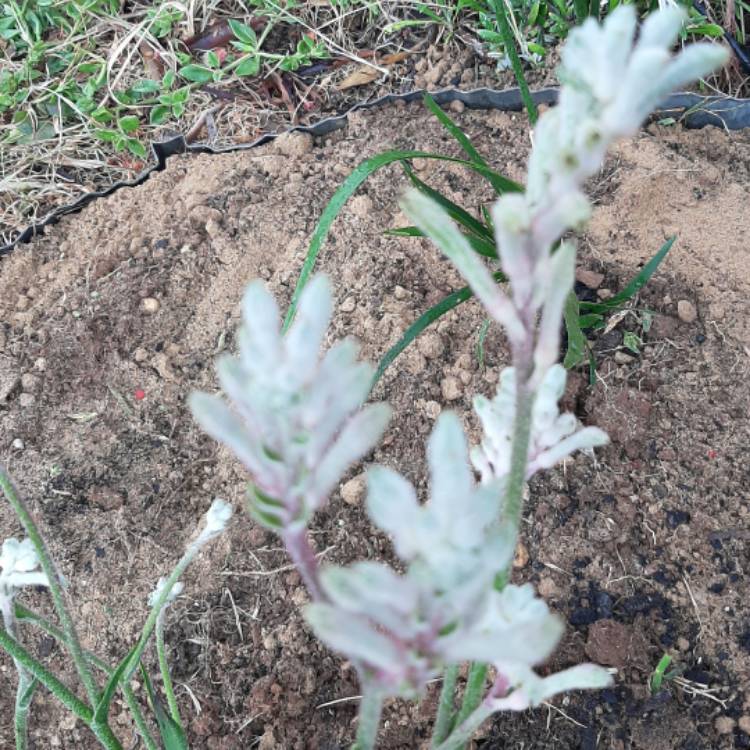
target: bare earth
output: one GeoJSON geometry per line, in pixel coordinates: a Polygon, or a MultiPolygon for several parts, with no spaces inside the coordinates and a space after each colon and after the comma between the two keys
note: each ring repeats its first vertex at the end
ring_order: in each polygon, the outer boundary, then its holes
{"type": "MultiPolygon", "coordinates": [[[[678,234],[674,249],[631,313],[595,341],[600,378],[591,388],[584,374],[573,376],[565,402],[585,421],[606,428],[613,440],[595,459],[579,457],[533,483],[515,574],[518,581],[531,581],[570,624],[553,667],[588,659],[619,669],[613,690],[565,697],[533,713],[501,717],[483,729],[476,745],[483,748],[750,748],[750,541],[748,449],[750,442],[750,253],[745,236],[750,168],[750,135],[653,127],[617,149],[590,187],[599,207],[579,249],[583,295],[620,290],[670,235],[678,234]],[[647,679],[664,651],[672,653],[684,680],[651,697],[647,679]],[[640,355],[622,348],[627,331],[643,339],[640,355]],[[654,311],[652,326],[643,332],[644,310],[654,311]]],[[[85,645],[115,664],[133,643],[146,615],[148,592],[172,564],[216,495],[242,505],[245,477],[236,462],[197,430],[184,405],[192,388],[215,388],[213,361],[219,351],[232,348],[244,284],[260,275],[286,303],[294,286],[312,230],[333,190],[360,160],[386,148],[416,148],[455,153],[455,145],[419,104],[354,114],[348,128],[319,143],[299,134],[253,151],[174,158],[140,188],[120,191],[60,223],[0,263],[0,455],[29,501],[71,586],[85,645]]],[[[314,641],[298,613],[306,594],[275,539],[239,512],[235,525],[189,570],[185,594],[170,613],[168,637],[178,694],[194,748],[340,748],[352,743],[356,704],[357,684],[351,668],[314,641]]],[[[337,221],[319,264],[337,285],[338,307],[330,337],[354,334],[367,357],[376,361],[418,315],[461,284],[456,274],[427,242],[382,236],[383,229],[404,223],[396,204],[406,178],[394,166],[368,180],[337,221]]],[[[372,397],[389,400],[397,413],[382,445],[368,461],[396,466],[424,489],[424,442],[441,408],[456,409],[476,436],[470,396],[491,393],[507,357],[501,333],[489,333],[483,370],[475,353],[482,312],[472,301],[447,316],[391,366],[372,397]]],[[[331,562],[391,556],[388,541],[370,529],[356,481],[315,520],[315,544],[331,562]]],[[[465,112],[455,116],[494,166],[520,179],[530,138],[520,115],[465,112]]],[[[33,747],[95,748],[87,729],[61,714],[52,698],[40,690],[32,710],[33,747]]],[[[380,746],[387,749],[425,747],[435,694],[419,707],[394,702],[386,711],[380,746]]],[[[459,167],[417,162],[419,174],[459,203],[473,207],[490,199],[489,188],[459,167]]],[[[9,659],[0,660],[0,747],[12,746],[11,709],[16,678],[9,659]]],[[[27,630],[30,646],[58,675],[74,680],[59,647],[27,630]]],[[[113,725],[129,748],[133,729],[122,704],[115,701],[113,725]]],[[[0,505],[0,538],[19,533],[17,521],[0,505]]],[[[43,611],[50,610],[45,594],[32,592],[23,601],[43,611]]]]}

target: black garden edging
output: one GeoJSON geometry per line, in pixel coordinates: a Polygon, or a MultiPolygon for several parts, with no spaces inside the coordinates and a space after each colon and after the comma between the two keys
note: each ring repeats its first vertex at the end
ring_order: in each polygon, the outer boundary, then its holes
{"type": "MultiPolygon", "coordinates": [[[[151,147],[156,163],[141,173],[136,179],[117,183],[104,190],[88,193],[72,203],[57,209],[39,223],[27,227],[10,243],[0,248],[0,258],[10,253],[17,245],[28,242],[43,231],[44,227],[57,221],[61,216],[78,212],[92,201],[109,195],[122,188],[140,186],[152,173],[164,170],[168,157],[184,153],[223,153],[251,149],[269,142],[285,132],[301,132],[320,137],[346,126],[349,114],[360,109],[368,109],[400,101],[411,102],[421,99],[425,91],[417,90],[403,94],[389,94],[372,101],[357,104],[344,114],[323,119],[310,126],[297,126],[281,132],[265,134],[252,143],[216,149],[200,144],[188,145],[181,135],[162,142],[153,143],[151,147]]],[[[750,100],[719,97],[705,97],[691,93],[679,93],[670,96],[653,115],[651,119],[673,118],[689,128],[700,128],[710,125],[736,131],[750,126],[750,100]]],[[[438,104],[448,104],[454,101],[462,101],[467,108],[484,110],[519,111],[524,107],[518,89],[500,91],[485,88],[466,91],[447,89],[431,93],[438,104]]],[[[558,94],[557,88],[548,88],[532,93],[536,104],[555,104],[558,94]]]]}

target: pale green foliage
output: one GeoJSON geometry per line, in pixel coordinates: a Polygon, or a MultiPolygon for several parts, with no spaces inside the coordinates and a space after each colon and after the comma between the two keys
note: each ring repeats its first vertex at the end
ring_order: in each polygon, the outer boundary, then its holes
{"type": "MultiPolygon", "coordinates": [[[[581,428],[574,414],[559,414],[558,403],[564,392],[566,380],[566,370],[560,365],[555,365],[548,370],[537,392],[532,411],[528,464],[526,477],[530,479],[538,470],[550,468],[577,450],[585,450],[606,444],[607,436],[601,429],[594,427],[581,428]]],[[[471,459],[474,466],[481,474],[484,481],[506,476],[510,469],[512,436],[515,411],[516,377],[514,368],[506,368],[502,371],[496,396],[491,401],[481,395],[474,398],[474,407],[483,427],[483,437],[480,445],[471,450],[471,459]]]]}
{"type": "Polygon", "coordinates": [[[49,586],[48,577],[39,569],[40,565],[38,555],[31,539],[27,538],[20,541],[14,538],[8,538],[3,543],[0,553],[0,601],[5,602],[9,605],[18,590],[25,586],[49,586]]]}
{"type": "Polygon", "coordinates": [[[189,401],[196,419],[214,438],[227,444],[245,465],[256,483],[251,503],[256,519],[275,530],[306,526],[314,511],[320,508],[348,466],[368,452],[381,437],[391,412],[384,403],[361,407],[370,390],[373,374],[372,365],[357,361],[358,346],[350,338],[336,343],[320,358],[320,353],[333,308],[328,280],[319,275],[305,288],[295,321],[287,335],[282,336],[277,303],[261,282],[250,283],[243,301],[244,324],[239,334],[239,357],[225,355],[216,363],[221,385],[234,407],[234,412],[218,397],[196,392],[189,401]]]}

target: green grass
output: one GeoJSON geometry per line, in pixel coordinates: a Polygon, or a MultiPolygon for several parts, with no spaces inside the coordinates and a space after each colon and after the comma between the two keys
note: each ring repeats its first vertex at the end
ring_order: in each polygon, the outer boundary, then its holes
{"type": "MultiPolygon", "coordinates": [[[[394,2],[390,0],[333,0],[327,4],[295,0],[212,0],[188,4],[109,0],[0,0],[0,244],[59,205],[69,203],[82,194],[137,175],[150,159],[149,143],[177,131],[199,141],[214,135],[216,143],[231,144],[236,134],[246,140],[304,117],[315,118],[334,84],[357,66],[368,66],[378,80],[399,82],[401,70],[378,64],[382,54],[409,50],[425,53],[428,43],[474,49],[478,57],[503,69],[512,67],[521,85],[530,69],[547,64],[550,52],[587,13],[607,11],[594,0],[435,0],[431,2],[394,2]],[[300,69],[332,58],[337,61],[316,78],[298,76],[300,69]]],[[[720,35],[721,29],[694,11],[684,37],[720,35]]],[[[745,41],[745,22],[750,0],[736,0],[734,30],[740,42],[745,41]]],[[[643,14],[656,6],[656,0],[640,1],[643,14]]],[[[354,88],[352,101],[365,93],[354,88]]],[[[723,8],[716,8],[716,18],[723,18],[723,8]]]]}

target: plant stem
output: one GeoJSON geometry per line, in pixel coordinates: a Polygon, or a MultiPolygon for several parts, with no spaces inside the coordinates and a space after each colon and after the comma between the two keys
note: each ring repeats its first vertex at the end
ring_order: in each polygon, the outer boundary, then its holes
{"type": "Polygon", "coordinates": [[[182,727],[177,701],[174,692],[166,652],[164,636],[164,614],[166,610],[162,610],[157,620],[155,634],[158,660],[162,677],[164,689],[166,694],[171,716],[175,723],[182,727]]]}
{"type": "Polygon", "coordinates": [[[93,718],[93,711],[84,703],[67,687],[34,658],[13,638],[4,629],[0,629],[0,646],[17,662],[31,674],[35,677],[61,701],[63,705],[89,725],[93,718]]]}
{"type": "MultiPolygon", "coordinates": [[[[30,696],[26,699],[26,693],[32,682],[30,675],[20,662],[14,660],[14,665],[18,675],[18,681],[14,713],[14,730],[16,750],[26,750],[28,744],[27,735],[27,721],[30,704],[30,696]]],[[[19,641],[16,625],[16,618],[11,595],[7,596],[0,596],[0,607],[4,629],[14,640],[19,641]]]]}
{"type": "Polygon", "coordinates": [[[358,726],[355,743],[352,750],[374,750],[382,711],[383,695],[377,688],[372,688],[367,682],[363,680],[363,694],[358,715],[358,726]]]}
{"type": "Polygon", "coordinates": [[[461,723],[456,727],[444,743],[438,746],[435,750],[458,750],[466,745],[471,739],[474,733],[485,720],[494,713],[493,708],[488,704],[483,702],[461,723]]]}
{"type": "Polygon", "coordinates": [[[490,0],[495,13],[506,53],[510,61],[527,113],[530,124],[535,125],[538,118],[538,111],[530,92],[523,70],[522,63],[516,49],[516,44],[507,15],[508,11],[503,0],[490,0]]]}
{"type": "MultiPolygon", "coordinates": [[[[151,734],[135,695],[131,687],[127,684],[121,682],[120,686],[132,716],[147,750],[159,750],[158,746],[151,734]]],[[[65,635],[61,630],[50,623],[42,616],[19,603],[15,603],[15,610],[16,617],[30,622],[60,642],[65,643],[65,635]]],[[[84,650],[84,657],[93,665],[109,676],[113,672],[112,668],[95,654],[89,651],[84,650]]]]}
{"type": "Polygon", "coordinates": [[[325,601],[326,597],[322,590],[319,579],[319,565],[315,554],[311,546],[306,530],[282,531],[282,539],[288,553],[304,582],[313,601],[325,601]]]}
{"type": "Polygon", "coordinates": [[[431,740],[431,746],[433,748],[442,742],[449,734],[453,721],[455,712],[454,695],[456,681],[459,669],[457,665],[449,665],[446,669],[443,676],[443,682],[439,701],[438,710],[431,740]]]}
{"type": "Polygon", "coordinates": [[[95,706],[99,697],[99,691],[86,660],[72,619],[66,607],[63,586],[57,570],[50,556],[43,538],[25,504],[21,499],[4,469],[0,465],[0,487],[35,548],[42,568],[48,579],[50,591],[57,614],[66,637],[66,642],[76,667],[77,672],[86,692],[91,706],[95,706]]]}
{"type": "MultiPolygon", "coordinates": [[[[462,705],[454,723],[454,727],[458,727],[464,723],[470,715],[474,713],[481,702],[484,691],[488,668],[486,664],[475,662],[471,663],[462,705]]],[[[462,747],[459,744],[455,747],[462,747]]]]}

